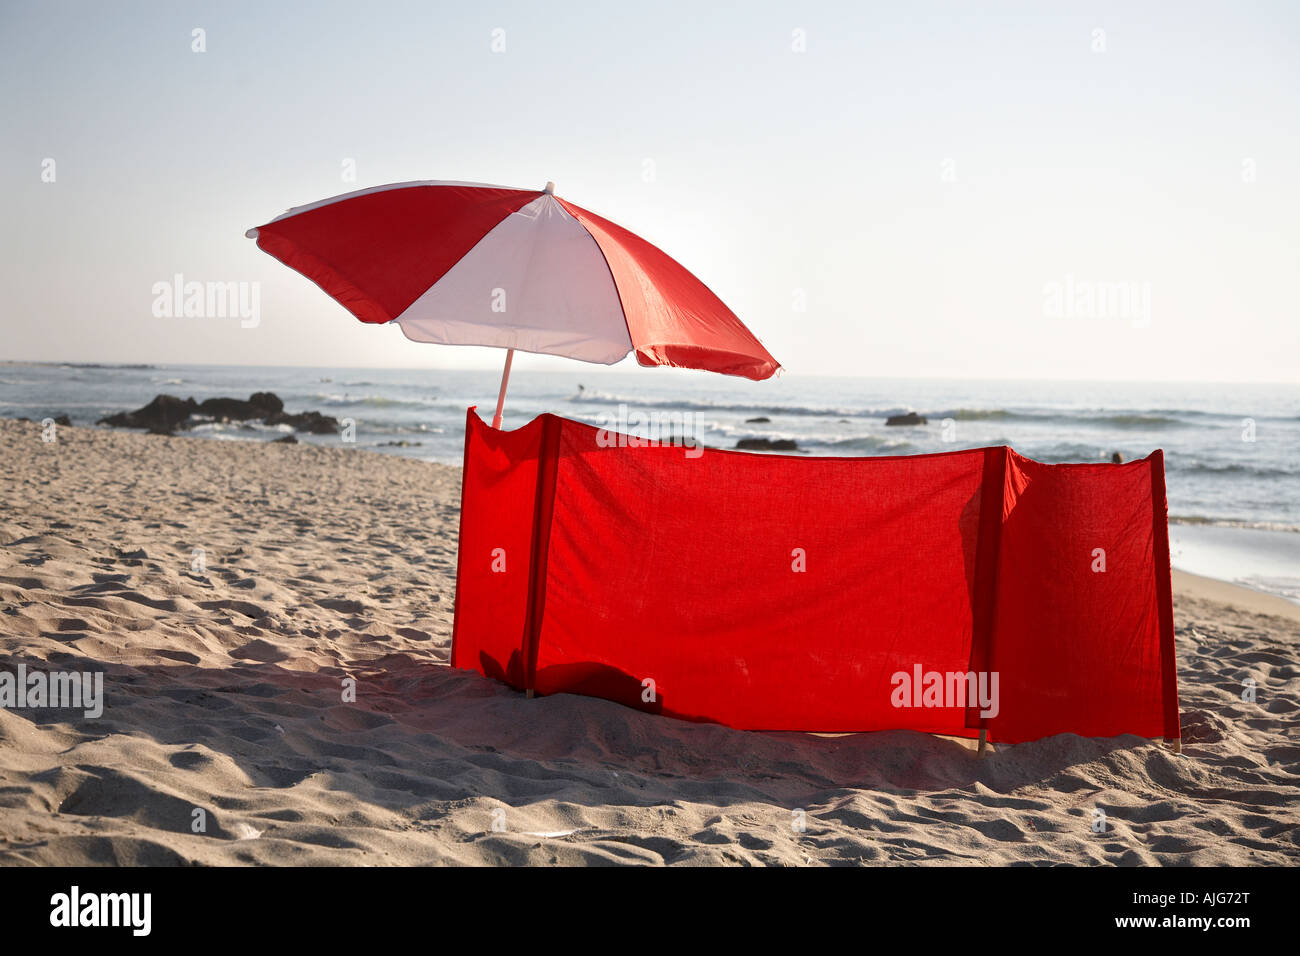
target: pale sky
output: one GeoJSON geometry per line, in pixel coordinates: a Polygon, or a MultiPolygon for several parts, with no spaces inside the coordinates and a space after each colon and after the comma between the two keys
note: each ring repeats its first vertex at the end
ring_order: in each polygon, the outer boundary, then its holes
{"type": "MultiPolygon", "coordinates": [[[[537,188],[554,179],[557,194],[634,230],[680,260],[725,300],[792,375],[1300,381],[1300,5],[1293,3],[665,3],[48,2],[0,0],[0,284],[3,288],[1,360],[497,368],[499,353],[410,343],[397,329],[363,326],[307,280],[260,252],[243,232],[291,207],[367,186],[407,180],[462,180],[537,188]],[[260,283],[260,326],[246,330],[237,319],[155,318],[153,286],[178,274],[195,281],[260,283]],[[1112,315],[1094,314],[1097,293],[1130,291],[1112,315]],[[195,28],[203,29],[207,52],[193,51],[195,28]]],[[[562,362],[524,357],[518,368],[562,362]]]]}

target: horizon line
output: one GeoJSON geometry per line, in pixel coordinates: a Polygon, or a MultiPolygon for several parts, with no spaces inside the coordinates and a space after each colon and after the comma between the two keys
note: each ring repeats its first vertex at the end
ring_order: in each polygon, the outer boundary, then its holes
{"type": "MultiPolygon", "coordinates": [[[[783,366],[780,372],[766,381],[790,375],[813,379],[909,381],[982,382],[1023,382],[1069,384],[1228,385],[1297,386],[1300,381],[1269,380],[1145,378],[1050,378],[1008,375],[1004,376],[889,375],[795,372],[783,366]]],[[[59,367],[146,368],[262,368],[387,371],[484,372],[500,373],[500,366],[493,365],[452,367],[429,365],[327,365],[284,363],[227,363],[90,361],[24,359],[0,359],[0,366],[22,365],[59,367]]],[[[622,362],[610,366],[582,362],[592,374],[628,373],[633,369],[664,367],[668,366],[643,366],[634,363],[628,368],[620,368],[622,362]]],[[[516,368],[513,374],[550,373],[557,370],[516,368]]],[[[680,369],[695,374],[709,374],[707,370],[680,369]]]]}

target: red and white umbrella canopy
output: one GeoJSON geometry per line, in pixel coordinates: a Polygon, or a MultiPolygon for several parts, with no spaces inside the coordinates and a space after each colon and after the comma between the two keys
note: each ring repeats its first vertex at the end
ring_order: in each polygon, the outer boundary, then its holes
{"type": "Polygon", "coordinates": [[[313,281],[367,324],[396,322],[408,338],[422,342],[500,347],[612,365],[633,351],[639,363],[701,369],[758,380],[770,377],[780,366],[726,305],[690,272],[653,245],[613,223],[552,194],[552,187],[539,191],[456,182],[413,182],[374,187],[299,207],[247,233],[265,251],[313,281]]]}

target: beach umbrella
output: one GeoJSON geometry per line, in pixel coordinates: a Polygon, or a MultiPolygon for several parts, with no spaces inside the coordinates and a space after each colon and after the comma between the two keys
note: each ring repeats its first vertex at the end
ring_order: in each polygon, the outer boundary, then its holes
{"type": "Polygon", "coordinates": [[[246,233],[264,251],[315,282],[363,323],[396,323],[407,337],[418,342],[507,348],[494,425],[499,429],[514,351],[560,355],[599,364],[614,364],[632,352],[640,364],[700,369],[757,380],[768,378],[780,367],[753,334],[700,280],[655,246],[618,225],[554,195],[554,184],[535,190],[455,182],[410,182],[368,188],[296,208],[246,233]]]}

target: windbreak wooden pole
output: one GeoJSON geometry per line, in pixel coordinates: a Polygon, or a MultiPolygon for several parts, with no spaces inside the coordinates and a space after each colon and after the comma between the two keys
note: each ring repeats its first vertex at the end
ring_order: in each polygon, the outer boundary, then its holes
{"type": "Polygon", "coordinates": [[[496,408],[492,424],[493,429],[500,429],[502,425],[503,408],[515,349],[511,348],[507,351],[496,408]]]}

